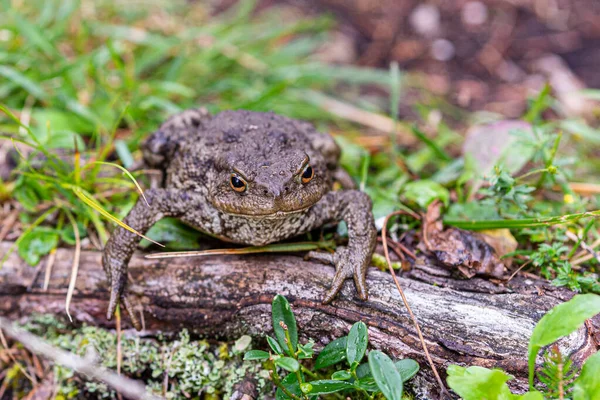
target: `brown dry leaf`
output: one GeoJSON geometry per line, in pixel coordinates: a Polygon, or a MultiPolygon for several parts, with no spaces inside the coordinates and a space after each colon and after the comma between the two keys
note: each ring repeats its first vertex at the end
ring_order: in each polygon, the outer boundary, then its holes
{"type": "MultiPolygon", "coordinates": [[[[509,229],[492,229],[488,230],[484,230],[477,232],[480,238],[492,247],[498,257],[502,257],[507,254],[513,252],[517,249],[518,243],[517,241],[511,233],[509,229]]],[[[501,260],[508,269],[512,264],[512,257],[501,258],[501,260]]]]}
{"type": "Polygon", "coordinates": [[[499,259],[493,247],[484,240],[479,234],[455,228],[444,229],[441,220],[441,203],[437,201],[429,206],[427,212],[423,217],[423,237],[422,250],[431,255],[444,266],[450,269],[457,269],[463,275],[468,278],[476,276],[484,276],[496,278],[502,278],[504,274],[504,265],[499,259]]]}

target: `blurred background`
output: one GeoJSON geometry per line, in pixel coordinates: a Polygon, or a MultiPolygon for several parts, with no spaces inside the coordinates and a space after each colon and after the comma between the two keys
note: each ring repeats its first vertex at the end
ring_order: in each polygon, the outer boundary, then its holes
{"type": "MultiPolygon", "coordinates": [[[[194,0],[0,0],[0,240],[8,251],[0,256],[0,266],[14,252],[22,262],[41,268],[58,247],[101,250],[118,220],[122,220],[138,199],[138,187],[149,188],[154,172],[140,169],[139,143],[169,116],[187,108],[205,106],[213,113],[228,109],[271,111],[312,122],[320,130],[332,133],[344,151],[341,161],[360,189],[371,195],[378,227],[390,212],[401,209],[442,214],[446,227],[493,229],[499,234],[497,256],[507,255],[498,270],[468,271],[472,274],[502,279],[519,274],[534,274],[577,292],[600,293],[599,264],[600,231],[593,216],[600,216],[600,102],[600,1],[596,0],[312,0],[194,0]],[[555,216],[548,224],[531,222],[555,216]]],[[[231,344],[200,344],[182,331],[181,341],[190,352],[168,373],[183,377],[168,395],[182,399],[186,393],[228,393],[242,353],[231,352],[234,365],[188,376],[188,354],[213,364],[231,344]]],[[[63,314],[35,317],[28,329],[67,350],[81,355],[92,341],[105,366],[115,368],[114,332],[69,322],[63,314]]],[[[162,391],[163,352],[155,342],[145,342],[150,351],[130,342],[124,351],[128,375],[142,377],[158,393],[162,391]],[[138,352],[150,354],[141,363],[138,352]]],[[[206,238],[175,220],[161,220],[147,234],[172,250],[205,248],[206,238]]],[[[37,376],[63,398],[106,391],[55,365],[52,374],[36,369],[37,376]]],[[[395,240],[418,253],[422,227],[420,222],[403,216],[390,229],[395,240]]],[[[10,371],[11,393],[24,394],[32,387],[10,358],[0,356],[0,370],[10,371]]],[[[14,341],[22,361],[29,367],[32,361],[14,341]]],[[[341,228],[326,238],[343,238],[346,232],[341,228]]]]}
{"type": "MultiPolygon", "coordinates": [[[[300,13],[331,12],[338,24],[335,39],[340,51],[330,56],[339,62],[386,68],[392,60],[398,62],[401,69],[426,77],[422,84],[434,93],[446,96],[455,104],[474,110],[485,110],[513,117],[521,116],[526,108],[526,97],[541,90],[546,81],[550,81],[556,91],[565,94],[585,87],[600,88],[600,75],[596,72],[600,60],[600,2],[593,0],[547,0],[419,1],[377,1],[361,0],[349,1],[319,0],[315,1],[294,1],[286,3],[288,7],[297,7],[300,13]]],[[[574,113],[589,111],[589,107],[573,100],[571,106],[574,113]]],[[[264,8],[279,3],[264,1],[264,8]]]]}

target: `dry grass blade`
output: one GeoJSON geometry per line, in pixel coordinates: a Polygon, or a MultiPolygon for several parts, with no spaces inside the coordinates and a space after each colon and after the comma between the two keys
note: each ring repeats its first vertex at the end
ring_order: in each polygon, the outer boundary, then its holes
{"type": "Polygon", "coordinates": [[[333,241],[325,241],[323,242],[309,242],[289,243],[275,244],[263,246],[254,246],[241,248],[227,249],[215,249],[196,251],[165,252],[146,255],[145,258],[152,259],[176,258],[183,257],[195,257],[215,255],[240,255],[245,254],[268,253],[284,252],[305,251],[315,250],[323,248],[329,248],[333,247],[334,243],[333,241]]]}
{"type": "Polygon", "coordinates": [[[75,239],[75,249],[70,280],[65,304],[65,308],[67,315],[72,323],[72,318],[69,312],[69,309],[75,287],[79,267],[79,263],[81,251],[81,245],[79,227],[78,229],[77,223],[74,218],[70,212],[65,210],[67,216],[70,221],[73,228],[75,239]]]}
{"type": "Polygon", "coordinates": [[[56,258],[56,248],[55,248],[50,251],[50,252],[47,259],[46,266],[44,281],[43,286],[43,290],[46,291],[48,290],[49,283],[52,271],[53,266],[56,258]]]}
{"type": "Polygon", "coordinates": [[[92,198],[85,194],[81,188],[77,187],[71,187],[76,196],[80,199],[87,205],[108,219],[112,221],[127,230],[161,247],[165,247],[164,245],[151,239],[143,234],[132,228],[115,217],[108,212],[99,204],[92,198]]]}
{"type": "Polygon", "coordinates": [[[34,354],[38,354],[64,367],[69,368],[83,375],[97,380],[120,392],[129,399],[140,400],[153,399],[160,399],[160,397],[151,394],[147,392],[145,386],[140,382],[119,375],[98,365],[76,355],[53,346],[39,337],[13,325],[8,319],[0,316],[0,329],[4,330],[7,336],[19,342],[26,348],[34,354]]]}
{"type": "Polygon", "coordinates": [[[352,105],[319,93],[306,90],[306,98],[318,105],[323,109],[332,114],[340,118],[387,133],[394,133],[398,142],[404,145],[414,145],[417,140],[413,134],[407,130],[401,130],[401,127],[397,126],[393,119],[389,117],[364,110],[352,105]]]}
{"type": "Polygon", "coordinates": [[[440,394],[440,398],[448,397],[449,395],[445,386],[430,355],[422,334],[419,324],[411,309],[407,299],[400,285],[392,265],[389,253],[387,239],[387,225],[391,217],[397,215],[410,215],[410,213],[403,211],[396,211],[386,216],[382,230],[382,239],[384,252],[388,268],[393,278],[394,282],[415,327],[424,351],[426,357],[434,375],[440,387],[441,392],[440,394]]]}

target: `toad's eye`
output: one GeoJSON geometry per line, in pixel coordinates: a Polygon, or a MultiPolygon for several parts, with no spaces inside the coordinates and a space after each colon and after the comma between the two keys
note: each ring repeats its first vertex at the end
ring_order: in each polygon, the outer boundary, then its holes
{"type": "Polygon", "coordinates": [[[313,179],[314,175],[314,171],[313,168],[309,165],[307,165],[304,169],[301,175],[301,181],[304,185],[305,184],[309,182],[313,179]]]}
{"type": "Polygon", "coordinates": [[[230,185],[234,191],[241,193],[245,191],[247,187],[247,184],[245,180],[238,175],[236,174],[231,174],[230,181],[230,185]]]}

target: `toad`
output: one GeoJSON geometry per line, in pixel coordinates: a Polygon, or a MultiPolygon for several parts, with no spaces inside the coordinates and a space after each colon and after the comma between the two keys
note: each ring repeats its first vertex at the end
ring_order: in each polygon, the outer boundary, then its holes
{"type": "MultiPolygon", "coordinates": [[[[143,143],[142,149],[146,165],[165,170],[164,188],[153,188],[144,192],[150,207],[140,198],[123,222],[142,234],[163,217],[174,217],[199,230],[229,242],[259,246],[296,236],[326,225],[346,221],[349,239],[347,246],[338,246],[334,254],[310,252],[309,256],[334,265],[336,270],[331,286],[323,299],[324,304],[332,301],[347,278],[353,278],[358,297],[367,300],[366,274],[376,242],[376,231],[369,197],[363,192],[347,189],[333,191],[333,184],[337,176],[344,176],[339,164],[340,150],[331,136],[319,132],[309,123],[274,114],[245,111],[224,111],[213,116],[203,109],[190,109],[171,117],[143,143]]],[[[125,307],[136,328],[140,327],[127,296],[127,265],[140,239],[138,235],[119,226],[112,234],[104,251],[102,261],[110,286],[110,300],[107,317],[111,318],[119,301],[125,307]]]]}

